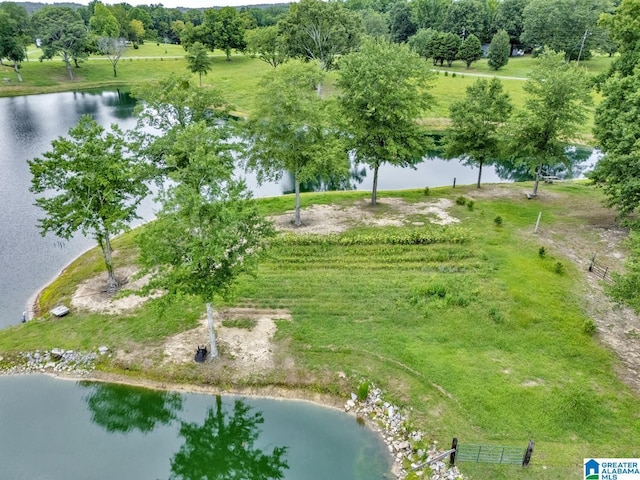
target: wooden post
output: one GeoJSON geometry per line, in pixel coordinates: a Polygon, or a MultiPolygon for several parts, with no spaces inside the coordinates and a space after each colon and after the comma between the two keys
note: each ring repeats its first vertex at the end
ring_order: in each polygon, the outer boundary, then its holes
{"type": "Polygon", "coordinates": [[[454,177],[453,182],[453,188],[457,187],[456,186],[456,177],[454,177]]]}
{"type": "Polygon", "coordinates": [[[526,451],[523,460],[522,465],[523,467],[527,467],[531,459],[532,454],[534,449],[535,442],[532,440],[530,440],[526,451]]]}
{"type": "Polygon", "coordinates": [[[589,266],[588,270],[591,272],[592,272],[595,265],[595,262],[596,254],[594,253],[589,266]]]}
{"type": "Polygon", "coordinates": [[[457,451],[458,441],[458,440],[455,436],[452,441],[451,449],[452,451],[450,455],[449,463],[450,467],[455,465],[455,459],[457,451]]]}
{"type": "Polygon", "coordinates": [[[541,218],[542,212],[539,212],[539,213],[536,224],[534,231],[534,233],[537,233],[538,231],[539,225],[541,218]]]}

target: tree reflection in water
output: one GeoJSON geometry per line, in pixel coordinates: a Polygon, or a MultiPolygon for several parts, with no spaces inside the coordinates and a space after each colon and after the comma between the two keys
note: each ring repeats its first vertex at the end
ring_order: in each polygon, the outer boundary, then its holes
{"type": "Polygon", "coordinates": [[[92,421],[103,427],[109,432],[117,432],[126,433],[136,430],[145,433],[149,433],[158,425],[167,425],[176,419],[176,413],[182,409],[182,397],[179,393],[155,391],[147,389],[114,384],[82,382],[81,386],[91,388],[93,392],[85,397],[92,416],[92,421]]]}
{"type": "Polygon", "coordinates": [[[184,437],[185,443],[171,460],[172,479],[197,480],[261,480],[282,479],[288,466],[284,458],[286,447],[274,447],[271,454],[266,454],[253,446],[259,435],[258,425],[265,422],[260,412],[251,412],[251,408],[239,399],[235,401],[232,413],[223,410],[221,397],[216,395],[216,408],[209,407],[203,424],[181,422],[180,435],[184,437]]]}

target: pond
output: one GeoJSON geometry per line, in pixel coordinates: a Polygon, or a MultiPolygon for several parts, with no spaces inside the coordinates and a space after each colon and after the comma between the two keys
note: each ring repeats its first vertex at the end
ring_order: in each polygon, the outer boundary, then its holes
{"type": "Polygon", "coordinates": [[[117,479],[247,479],[255,480],[276,478],[302,480],[371,480],[391,478],[388,451],[378,434],[357,423],[355,418],[337,410],[321,407],[307,402],[168,392],[111,384],[54,380],[46,375],[0,377],[0,453],[1,477],[12,480],[33,479],[61,480],[74,479],[110,480],[117,479]]]}

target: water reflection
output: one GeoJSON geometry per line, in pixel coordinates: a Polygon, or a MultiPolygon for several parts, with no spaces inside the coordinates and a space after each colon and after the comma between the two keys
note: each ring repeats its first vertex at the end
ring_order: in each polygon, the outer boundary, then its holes
{"type": "Polygon", "coordinates": [[[258,426],[264,422],[261,412],[252,412],[250,407],[241,400],[235,400],[232,413],[225,411],[222,406],[222,399],[218,394],[215,408],[209,407],[203,423],[182,422],[179,433],[186,441],[171,460],[171,479],[198,480],[259,480],[282,479],[288,466],[284,458],[287,448],[274,446],[271,453],[267,454],[254,446],[259,434],[258,426]]]}
{"type": "Polygon", "coordinates": [[[94,383],[84,382],[80,386],[91,389],[91,393],[85,397],[91,416],[92,422],[102,427],[111,433],[117,432],[126,433],[137,430],[143,433],[149,433],[160,425],[167,425],[176,419],[176,415],[182,408],[182,396],[174,392],[162,392],[116,384],[94,383]]]}

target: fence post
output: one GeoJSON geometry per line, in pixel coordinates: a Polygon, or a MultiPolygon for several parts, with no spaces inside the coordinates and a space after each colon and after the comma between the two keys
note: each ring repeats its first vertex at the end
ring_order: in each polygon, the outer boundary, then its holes
{"type": "Polygon", "coordinates": [[[596,254],[594,253],[593,255],[589,266],[588,271],[592,272],[594,267],[595,263],[596,254]]]}
{"type": "Polygon", "coordinates": [[[523,467],[527,467],[531,459],[532,454],[534,449],[535,442],[532,440],[530,440],[526,451],[523,459],[522,464],[523,467]]]}
{"type": "Polygon", "coordinates": [[[454,177],[453,182],[453,188],[456,188],[456,177],[454,177]]]}
{"type": "Polygon", "coordinates": [[[538,231],[539,225],[541,218],[542,213],[540,210],[537,220],[536,225],[534,231],[534,233],[537,233],[538,231]]]}
{"type": "Polygon", "coordinates": [[[452,453],[451,451],[449,462],[450,466],[454,466],[455,462],[456,454],[457,453],[458,439],[454,436],[451,447],[452,453]]]}

